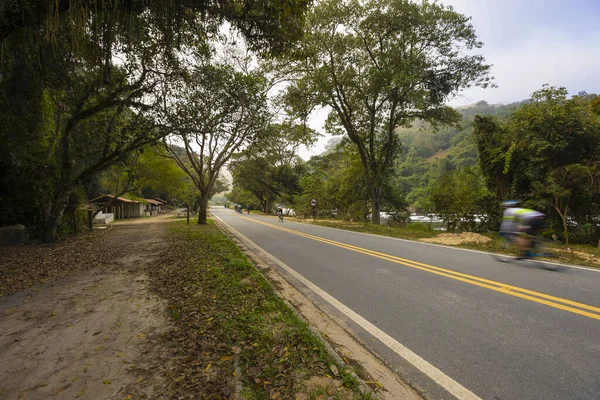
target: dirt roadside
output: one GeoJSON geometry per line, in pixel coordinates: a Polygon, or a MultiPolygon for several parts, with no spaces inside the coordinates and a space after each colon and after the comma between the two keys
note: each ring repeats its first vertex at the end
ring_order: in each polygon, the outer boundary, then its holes
{"type": "MultiPolygon", "coordinates": [[[[172,270],[178,258],[188,259],[184,253],[174,253],[175,237],[168,223],[173,221],[171,214],[156,217],[117,223],[107,230],[79,236],[51,246],[35,245],[4,249],[0,253],[0,393],[0,399],[154,399],[171,398],[173,393],[187,394],[173,398],[204,398],[187,389],[196,384],[194,376],[214,374],[217,365],[203,364],[200,359],[208,354],[196,355],[186,351],[202,342],[186,340],[180,321],[173,321],[172,306],[156,286],[157,271],[172,270]],[[180,363],[191,361],[191,369],[182,369],[180,363]],[[202,372],[183,377],[194,369],[202,372]]],[[[263,263],[258,267],[282,293],[335,348],[342,369],[360,359],[360,365],[370,376],[367,384],[378,393],[377,397],[415,399],[419,397],[347,333],[347,328],[340,327],[285,281],[263,263]]],[[[301,355],[305,349],[314,359],[310,346],[294,354],[311,378],[296,395],[295,399],[348,398],[340,393],[352,394],[339,386],[343,383],[335,368],[333,377],[327,375],[327,365],[318,373],[308,367],[313,362],[301,355]]],[[[295,338],[294,326],[289,325],[289,334],[281,336],[286,340],[295,338]]],[[[240,398],[241,391],[229,392],[223,397],[240,398]]],[[[253,372],[252,365],[243,365],[247,372],[253,372]]],[[[230,360],[231,356],[225,356],[216,361],[230,360]]],[[[193,322],[192,313],[184,317],[193,322]]],[[[199,262],[191,259],[185,262],[199,262]]]]}
{"type": "Polygon", "coordinates": [[[3,249],[0,259],[0,273],[15,287],[37,282],[36,286],[0,298],[0,399],[87,399],[125,398],[132,393],[142,397],[156,395],[155,388],[160,387],[168,365],[157,361],[164,358],[164,346],[157,346],[157,338],[170,328],[165,302],[150,292],[144,266],[153,261],[164,248],[164,222],[169,222],[169,214],[156,217],[120,223],[112,227],[112,231],[51,246],[31,246],[29,255],[23,254],[24,248],[3,249]],[[28,277],[21,279],[16,268],[30,269],[28,277]],[[45,263],[57,267],[45,269],[45,263]]]}

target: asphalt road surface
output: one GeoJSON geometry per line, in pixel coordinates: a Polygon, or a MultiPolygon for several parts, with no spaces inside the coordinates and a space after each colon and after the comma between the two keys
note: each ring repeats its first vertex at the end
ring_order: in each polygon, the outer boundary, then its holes
{"type": "Polygon", "coordinates": [[[573,267],[560,268],[528,262],[500,263],[485,253],[363,234],[286,221],[279,223],[276,218],[236,213],[232,210],[213,208],[212,213],[279,261],[299,287],[333,315],[348,322],[362,341],[430,399],[600,399],[600,270],[573,267]]]}

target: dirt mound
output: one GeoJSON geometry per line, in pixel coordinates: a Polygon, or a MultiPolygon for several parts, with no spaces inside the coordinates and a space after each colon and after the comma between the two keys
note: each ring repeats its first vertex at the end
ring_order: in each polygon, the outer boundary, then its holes
{"type": "Polygon", "coordinates": [[[583,261],[588,265],[592,266],[596,266],[600,265],[600,259],[593,254],[575,250],[565,249],[559,249],[557,248],[552,250],[553,252],[564,253],[569,253],[579,259],[583,261]]]}
{"type": "Polygon", "coordinates": [[[486,243],[492,240],[489,237],[479,234],[471,232],[464,232],[462,233],[444,233],[432,238],[422,239],[420,240],[424,242],[448,245],[458,245],[466,243],[486,243]]]}

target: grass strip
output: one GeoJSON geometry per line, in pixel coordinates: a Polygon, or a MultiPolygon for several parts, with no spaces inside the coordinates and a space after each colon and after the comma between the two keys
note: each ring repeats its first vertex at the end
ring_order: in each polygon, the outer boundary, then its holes
{"type": "Polygon", "coordinates": [[[168,300],[170,316],[176,326],[165,340],[172,348],[175,366],[170,377],[172,384],[168,397],[179,397],[193,394],[199,398],[231,397],[237,390],[243,398],[253,399],[318,398],[324,393],[333,398],[344,399],[370,398],[369,394],[362,394],[349,366],[339,365],[326,350],[323,344],[283,301],[277,296],[272,287],[230,239],[220,231],[210,219],[208,225],[187,224],[183,221],[174,222],[169,229],[171,238],[168,251],[160,257],[162,263],[149,267],[153,289],[168,300]]]}

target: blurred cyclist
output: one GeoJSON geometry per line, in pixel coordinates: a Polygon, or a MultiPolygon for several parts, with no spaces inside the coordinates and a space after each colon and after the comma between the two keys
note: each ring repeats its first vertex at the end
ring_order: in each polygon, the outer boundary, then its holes
{"type": "Polygon", "coordinates": [[[511,240],[516,232],[516,221],[517,211],[520,210],[519,206],[519,202],[515,200],[510,200],[502,202],[503,213],[502,220],[499,231],[500,235],[505,238],[511,240]]]}
{"type": "Polygon", "coordinates": [[[515,219],[516,225],[515,238],[515,242],[522,252],[521,258],[524,257],[533,256],[533,250],[537,243],[537,238],[539,231],[543,228],[545,220],[545,215],[537,211],[530,209],[520,208],[515,211],[515,219]]]}

